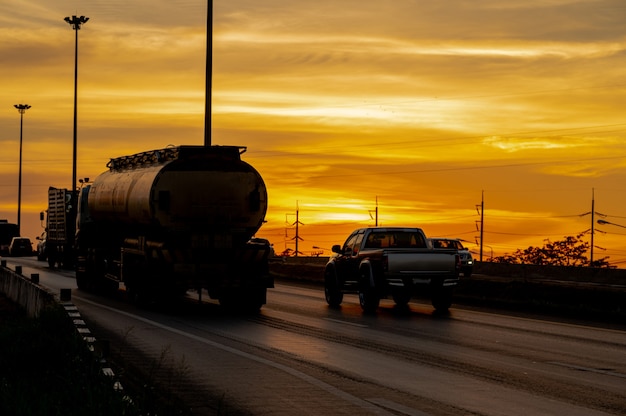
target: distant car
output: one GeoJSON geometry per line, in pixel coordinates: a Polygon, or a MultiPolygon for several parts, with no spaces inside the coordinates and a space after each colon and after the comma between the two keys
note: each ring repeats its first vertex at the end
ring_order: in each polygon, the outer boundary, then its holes
{"type": "Polygon", "coordinates": [[[13,237],[9,246],[9,254],[12,256],[29,256],[33,255],[32,243],[29,238],[23,237],[13,237]]]}
{"type": "Polygon", "coordinates": [[[473,258],[471,254],[468,249],[464,247],[459,239],[441,238],[430,238],[430,240],[434,249],[456,249],[459,255],[461,262],[461,271],[464,277],[470,277],[473,271],[473,258]]]}
{"type": "Polygon", "coordinates": [[[269,247],[269,253],[268,257],[271,258],[275,257],[275,252],[273,246],[269,241],[268,239],[254,237],[250,239],[248,243],[264,245],[269,247]]]}
{"type": "Polygon", "coordinates": [[[47,233],[44,231],[41,235],[36,237],[38,241],[36,249],[37,253],[37,259],[41,261],[45,261],[46,259],[46,245],[47,233]]]}

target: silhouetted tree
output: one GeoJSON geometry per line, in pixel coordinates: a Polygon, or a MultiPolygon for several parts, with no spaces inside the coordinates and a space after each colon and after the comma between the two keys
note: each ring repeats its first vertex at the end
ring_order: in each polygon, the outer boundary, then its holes
{"type": "MultiPolygon", "coordinates": [[[[546,265],[561,266],[589,266],[590,262],[586,255],[590,245],[588,242],[582,240],[584,233],[576,236],[567,236],[562,240],[554,242],[547,240],[542,248],[531,246],[523,250],[518,248],[512,255],[505,252],[505,255],[494,257],[492,261],[497,263],[520,264],[546,265]]],[[[608,256],[598,260],[594,260],[593,267],[611,267],[607,261],[608,256]]]]}

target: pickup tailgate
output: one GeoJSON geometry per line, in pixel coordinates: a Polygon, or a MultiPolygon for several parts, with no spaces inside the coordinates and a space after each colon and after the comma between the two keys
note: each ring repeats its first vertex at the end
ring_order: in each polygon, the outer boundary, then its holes
{"type": "Polygon", "coordinates": [[[399,249],[395,250],[386,250],[384,254],[387,258],[385,262],[386,264],[386,273],[388,278],[396,279],[413,278],[415,283],[426,283],[433,279],[458,279],[458,255],[455,250],[439,250],[435,251],[428,249],[414,250],[416,249],[406,250],[399,249]]]}

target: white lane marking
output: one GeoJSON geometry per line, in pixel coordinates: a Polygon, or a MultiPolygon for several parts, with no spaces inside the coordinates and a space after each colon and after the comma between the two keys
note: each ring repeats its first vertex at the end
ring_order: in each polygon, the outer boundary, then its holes
{"type": "Polygon", "coordinates": [[[367,328],[370,326],[368,325],[355,323],[349,322],[342,320],[335,319],[329,318],[324,318],[325,320],[333,322],[342,324],[349,325],[362,328],[367,328]]]}
{"type": "Polygon", "coordinates": [[[431,414],[420,411],[400,404],[383,398],[372,398],[366,400],[368,401],[382,407],[387,408],[396,412],[409,416],[431,416],[431,414]]]}
{"type": "Polygon", "coordinates": [[[581,366],[554,361],[552,361],[547,363],[550,364],[563,367],[580,371],[589,372],[600,374],[613,376],[622,378],[626,378],[626,374],[621,373],[608,369],[600,369],[581,366]]]}

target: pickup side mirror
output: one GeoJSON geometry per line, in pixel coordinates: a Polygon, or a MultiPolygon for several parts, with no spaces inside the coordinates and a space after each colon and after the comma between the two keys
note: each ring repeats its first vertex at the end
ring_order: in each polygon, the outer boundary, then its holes
{"type": "Polygon", "coordinates": [[[339,245],[333,245],[331,249],[331,251],[338,254],[342,254],[341,251],[341,246],[339,245]]]}

